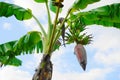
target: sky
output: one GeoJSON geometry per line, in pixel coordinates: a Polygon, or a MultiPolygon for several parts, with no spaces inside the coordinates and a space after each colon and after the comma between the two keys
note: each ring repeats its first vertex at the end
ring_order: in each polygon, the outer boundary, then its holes
{"type": "MultiPolygon", "coordinates": [[[[120,70],[119,72],[120,66],[120,42],[119,44],[120,38],[120,30],[113,28],[108,28],[98,25],[90,25],[92,26],[87,26],[88,29],[85,31],[89,34],[93,34],[93,40],[91,44],[86,46],[84,46],[86,50],[87,54],[87,58],[88,62],[87,63],[87,67],[86,71],[83,71],[79,64],[75,55],[74,54],[74,48],[75,44],[68,45],[65,47],[61,47],[58,52],[58,50],[54,52],[52,57],[53,69],[53,75],[52,80],[120,80],[120,70]]],[[[31,80],[34,73],[41,59],[42,53],[38,54],[34,53],[36,54],[28,55],[23,55],[18,57],[23,61],[22,66],[19,67],[7,66],[0,68],[0,80],[31,80]]],[[[26,34],[28,31],[35,30],[40,30],[39,28],[33,19],[25,21],[20,21],[16,20],[14,16],[13,16],[9,18],[1,17],[0,20],[0,44],[10,41],[19,39],[22,35],[26,34]]],[[[32,9],[34,15],[39,18],[40,22],[45,26],[45,30],[46,30],[47,22],[46,23],[47,16],[46,11],[43,4],[40,4],[36,3],[32,0],[23,0],[25,1],[19,0],[0,0],[0,1],[4,1],[16,4],[25,8],[28,8],[32,9]]],[[[96,7],[97,7],[109,4],[116,3],[120,2],[120,0],[101,0],[100,2],[90,5],[84,10],[87,11],[96,7]]],[[[63,12],[59,15],[64,17],[67,10],[71,5],[74,1],[75,0],[68,0],[70,1],[64,0],[65,8],[63,8],[63,12]]],[[[54,16],[54,15],[52,12],[52,16],[54,16]]]]}

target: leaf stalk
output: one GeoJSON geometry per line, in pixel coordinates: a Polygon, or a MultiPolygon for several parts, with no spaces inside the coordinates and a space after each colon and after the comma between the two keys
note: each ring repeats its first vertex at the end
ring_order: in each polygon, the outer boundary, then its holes
{"type": "Polygon", "coordinates": [[[41,30],[45,38],[47,35],[43,27],[37,18],[32,14],[32,15],[34,19],[37,23],[39,26],[39,27],[41,30]]]}

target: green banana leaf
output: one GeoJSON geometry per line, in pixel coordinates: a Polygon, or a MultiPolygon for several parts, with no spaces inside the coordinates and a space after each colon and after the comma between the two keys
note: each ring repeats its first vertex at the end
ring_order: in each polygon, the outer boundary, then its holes
{"type": "Polygon", "coordinates": [[[21,60],[20,60],[17,58],[15,57],[18,56],[22,54],[32,54],[33,52],[33,51],[37,50],[38,53],[43,51],[43,47],[41,39],[41,33],[36,31],[32,31],[30,32],[29,32],[18,40],[5,43],[0,45],[0,62],[5,65],[9,65],[20,66],[21,64],[21,60]]]}
{"type": "Polygon", "coordinates": [[[7,17],[9,17],[13,15],[17,18],[15,19],[22,20],[20,21],[25,20],[32,18],[32,15],[31,10],[27,9],[29,10],[27,10],[21,7],[14,4],[12,4],[4,2],[0,2],[0,17],[4,17],[2,16],[7,17]]]}
{"type": "Polygon", "coordinates": [[[0,56],[0,62],[5,65],[10,65],[17,66],[21,66],[22,63],[23,62],[14,56],[0,56]]]}
{"type": "Polygon", "coordinates": [[[34,0],[35,2],[40,3],[44,3],[48,1],[49,0],[34,0]]]}
{"type": "Polygon", "coordinates": [[[16,54],[14,54],[13,48],[14,44],[18,41],[16,40],[17,41],[13,41],[5,43],[0,45],[0,56],[8,56],[11,55],[9,56],[14,55],[16,56],[16,54]]]}
{"type": "Polygon", "coordinates": [[[90,10],[91,11],[85,12],[81,12],[75,15],[71,15],[71,21],[77,19],[83,23],[85,25],[91,25],[95,24],[100,25],[111,27],[120,28],[120,3],[116,3],[116,4],[107,5],[105,6],[90,10]]]}
{"type": "Polygon", "coordinates": [[[37,54],[38,53],[43,51],[43,47],[41,37],[41,33],[37,31],[32,31],[30,32],[29,32],[18,40],[15,44],[13,48],[14,48],[14,52],[18,52],[19,54],[18,55],[22,54],[21,53],[25,54],[29,54],[27,53],[32,54],[34,50],[37,50],[37,54]]]}
{"type": "Polygon", "coordinates": [[[10,41],[12,42],[8,42],[0,45],[0,62],[5,65],[9,65],[20,66],[21,64],[21,60],[20,60],[14,56],[17,56],[16,54],[17,54],[17,52],[15,53],[13,50],[13,45],[18,41],[10,41]]]}
{"type": "Polygon", "coordinates": [[[72,7],[74,11],[81,9],[85,9],[89,4],[92,4],[101,0],[76,0],[73,5],[72,7]]]}

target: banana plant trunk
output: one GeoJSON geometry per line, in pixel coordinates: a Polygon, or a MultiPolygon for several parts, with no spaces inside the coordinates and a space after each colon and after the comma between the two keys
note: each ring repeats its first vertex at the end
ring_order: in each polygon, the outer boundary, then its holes
{"type": "Polygon", "coordinates": [[[44,54],[42,59],[37,69],[36,70],[35,74],[33,76],[32,80],[51,80],[52,78],[52,72],[53,68],[52,63],[50,59],[50,55],[48,54],[44,54]]]}

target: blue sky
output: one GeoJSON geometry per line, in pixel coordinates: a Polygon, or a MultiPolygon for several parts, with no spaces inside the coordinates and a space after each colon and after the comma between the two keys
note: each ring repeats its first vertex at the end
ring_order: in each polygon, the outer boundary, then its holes
{"type": "MultiPolygon", "coordinates": [[[[120,42],[119,44],[120,38],[120,30],[113,28],[105,28],[101,26],[95,25],[91,25],[93,26],[88,26],[88,29],[86,30],[89,34],[93,34],[94,37],[93,40],[92,44],[85,46],[86,51],[88,60],[87,67],[86,71],[83,71],[78,62],[75,55],[74,54],[74,44],[66,46],[67,47],[61,47],[59,51],[54,52],[52,58],[53,65],[54,67],[53,76],[52,80],[120,80],[120,74],[119,70],[120,66],[120,42]]],[[[35,69],[39,63],[42,55],[42,53],[38,54],[19,56],[19,58],[23,61],[23,65],[20,67],[16,67],[8,66],[1,68],[0,69],[0,80],[31,80],[33,74],[35,69]],[[6,76],[7,74],[7,78],[6,76]]],[[[0,18],[0,43],[3,43],[9,41],[18,39],[23,35],[27,33],[28,31],[33,30],[39,30],[39,28],[33,19],[27,21],[21,22],[22,21],[17,21],[14,17],[7,18],[3,18],[5,17],[0,18]]],[[[44,26],[47,26],[46,17],[47,19],[45,12],[44,5],[38,4],[34,2],[32,1],[34,0],[23,0],[25,1],[19,0],[10,0],[12,1],[6,0],[0,0],[1,1],[11,2],[24,7],[32,9],[34,14],[37,16],[44,26]]],[[[85,10],[89,10],[92,8],[105,5],[105,4],[109,4],[113,3],[120,2],[119,0],[101,0],[101,2],[88,6],[89,7],[85,10]]],[[[63,11],[60,16],[64,16],[64,14],[68,11],[66,11],[71,4],[74,0],[69,0],[69,2],[66,0],[65,0],[64,4],[66,4],[66,5],[63,11]]],[[[54,14],[51,15],[54,16],[54,14]]]]}

